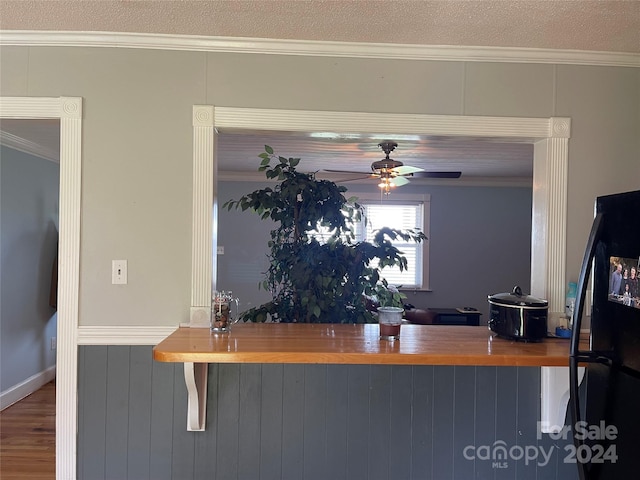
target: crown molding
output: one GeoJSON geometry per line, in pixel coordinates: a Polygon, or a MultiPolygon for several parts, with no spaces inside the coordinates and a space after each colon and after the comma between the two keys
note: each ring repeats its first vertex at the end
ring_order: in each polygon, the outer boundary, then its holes
{"type": "Polygon", "coordinates": [[[0,33],[0,45],[5,46],[109,47],[241,53],[366,58],[449,61],[563,64],[634,67],[640,67],[640,54],[633,53],[505,47],[493,47],[372,43],[297,40],[284,40],[257,38],[128,33],[124,32],[25,31],[18,30],[7,30],[0,33]]]}
{"type": "Polygon", "coordinates": [[[5,131],[0,131],[0,144],[9,148],[25,153],[50,161],[55,163],[59,163],[59,152],[18,136],[5,131]]]}

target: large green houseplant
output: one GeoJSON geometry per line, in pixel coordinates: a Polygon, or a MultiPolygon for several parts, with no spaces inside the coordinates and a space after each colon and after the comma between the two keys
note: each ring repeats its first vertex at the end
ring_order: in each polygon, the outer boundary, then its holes
{"type": "Polygon", "coordinates": [[[375,322],[375,317],[367,308],[365,297],[385,292],[386,286],[380,270],[388,266],[397,266],[402,270],[407,268],[407,260],[391,242],[396,239],[419,242],[426,239],[423,233],[416,230],[403,231],[385,228],[376,232],[373,242],[355,241],[353,230],[354,222],[362,220],[362,209],[355,198],[347,199],[344,195],[347,189],[330,181],[316,179],[314,174],[298,172],[296,168],[301,159],[277,156],[271,147],[265,145],[265,151],[258,156],[262,159],[259,168],[270,179],[277,180],[275,187],[264,188],[225,203],[222,208],[254,211],[263,219],[271,218],[276,224],[268,243],[270,264],[261,286],[272,293],[272,300],[243,313],[242,317],[244,321],[263,322],[269,320],[281,322],[356,323],[375,322]],[[319,228],[330,231],[329,238],[321,241],[317,232],[319,228]]]}

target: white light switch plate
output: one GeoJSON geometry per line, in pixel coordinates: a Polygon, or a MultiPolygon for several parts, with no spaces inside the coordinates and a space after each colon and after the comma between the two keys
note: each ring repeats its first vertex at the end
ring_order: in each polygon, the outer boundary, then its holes
{"type": "Polygon", "coordinates": [[[127,284],[127,260],[112,260],[112,284],[127,284]]]}

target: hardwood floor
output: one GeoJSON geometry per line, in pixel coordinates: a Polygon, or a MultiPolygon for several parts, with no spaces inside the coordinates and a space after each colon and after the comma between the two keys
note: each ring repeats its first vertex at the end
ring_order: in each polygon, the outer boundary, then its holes
{"type": "Polygon", "coordinates": [[[13,405],[0,412],[0,479],[5,480],[55,480],[55,381],[45,385],[37,391],[13,405]]]}

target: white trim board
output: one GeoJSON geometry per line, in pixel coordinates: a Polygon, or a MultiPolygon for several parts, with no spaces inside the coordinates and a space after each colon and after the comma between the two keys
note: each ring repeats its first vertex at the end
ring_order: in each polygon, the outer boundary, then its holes
{"type": "Polygon", "coordinates": [[[448,61],[561,64],[640,67],[640,55],[632,53],[504,47],[397,44],[325,41],[286,40],[257,38],[129,33],[125,32],[27,31],[5,30],[0,37],[0,45],[21,46],[107,47],[238,53],[367,58],[448,61]]]}
{"type": "Polygon", "coordinates": [[[58,256],[66,261],[59,264],[58,277],[57,368],[56,397],[56,479],[61,480],[74,480],[76,476],[77,416],[77,336],[78,316],[81,197],[82,137],[82,97],[0,97],[0,118],[23,119],[56,118],[60,119],[60,162],[59,241],[58,256]]]}
{"type": "Polygon", "coordinates": [[[56,378],[56,366],[54,365],[41,372],[36,374],[0,393],[0,410],[3,410],[33,393],[49,382],[56,378]]]}

